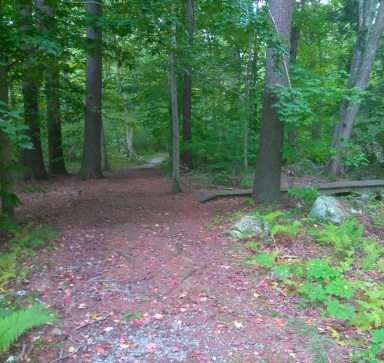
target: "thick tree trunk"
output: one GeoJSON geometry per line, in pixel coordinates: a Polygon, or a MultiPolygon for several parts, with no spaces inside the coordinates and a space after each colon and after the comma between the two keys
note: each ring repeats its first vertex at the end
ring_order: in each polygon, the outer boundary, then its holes
{"type": "Polygon", "coordinates": [[[101,142],[102,160],[102,169],[103,171],[107,171],[111,169],[109,165],[108,158],[106,142],[104,128],[102,124],[101,137],[101,142]]]}
{"type": "MultiPolygon", "coordinates": [[[[274,59],[275,51],[268,46],[266,54],[266,63],[262,118],[261,125],[261,130],[254,182],[253,195],[254,200],[258,202],[279,202],[281,199],[281,164],[282,158],[281,151],[284,135],[284,123],[279,119],[277,111],[273,106],[276,101],[272,94],[271,86],[278,84],[288,85],[289,81],[288,76],[288,60],[284,57],[277,66],[274,59]],[[275,70],[275,66],[281,67],[279,74],[275,70]]],[[[269,7],[270,21],[275,29],[286,42],[290,39],[290,35],[292,11],[292,5],[291,0],[270,0],[269,7]]]]}
{"type": "MultiPolygon", "coordinates": [[[[347,87],[350,89],[354,88],[362,90],[366,89],[370,75],[384,28],[384,2],[382,1],[378,4],[378,0],[359,0],[359,28],[355,45],[347,87]]],[[[360,103],[347,100],[343,100],[340,110],[340,119],[335,128],[331,148],[338,150],[338,153],[334,156],[329,158],[325,168],[325,172],[339,176],[344,175],[344,166],[342,160],[343,146],[351,137],[360,107],[360,103]]]]}
{"type": "MultiPolygon", "coordinates": [[[[12,221],[14,217],[14,205],[12,202],[12,189],[13,183],[11,165],[11,145],[7,134],[0,127],[0,197],[2,205],[1,214],[2,214],[0,219],[12,221]]],[[[8,93],[8,72],[4,57],[0,54],[0,119],[7,122],[8,102],[9,104],[8,93]]],[[[1,20],[1,7],[0,9],[0,22],[1,20]]]]}
{"type": "Polygon", "coordinates": [[[62,135],[60,111],[59,71],[57,64],[52,63],[50,68],[46,69],[46,88],[47,110],[48,149],[49,165],[48,169],[50,173],[60,175],[68,175],[65,164],[62,143],[62,135]]]}
{"type": "MultiPolygon", "coordinates": [[[[24,108],[24,116],[25,124],[28,128],[26,135],[30,137],[33,145],[32,149],[21,148],[19,154],[20,162],[26,169],[23,178],[28,179],[34,178],[40,180],[49,178],[44,165],[44,163],[41,143],[38,94],[40,81],[42,73],[33,56],[34,49],[34,45],[28,45],[22,50],[30,54],[30,58],[25,65],[23,71],[23,76],[22,89],[24,108]]],[[[33,24],[32,12],[31,4],[19,2],[20,13],[24,21],[23,29],[33,24]]]]}
{"type": "Polygon", "coordinates": [[[38,89],[39,87],[37,81],[33,78],[37,75],[32,73],[32,77],[25,75],[24,78],[31,78],[22,82],[22,88],[24,108],[24,115],[25,125],[29,127],[26,131],[26,135],[31,139],[33,145],[32,149],[20,148],[20,163],[27,169],[24,173],[23,178],[26,179],[30,179],[43,180],[49,178],[44,165],[40,131],[39,105],[38,98],[38,89]]]}
{"type": "MultiPolygon", "coordinates": [[[[183,138],[184,150],[182,154],[181,159],[184,165],[189,169],[193,169],[193,161],[191,148],[192,134],[192,86],[191,67],[187,67],[187,71],[184,75],[183,96],[183,125],[182,129],[183,133],[183,138]]],[[[194,26],[194,0],[186,0],[186,27],[188,34],[188,42],[190,47],[194,46],[193,45],[194,26]]]]}
{"type": "MultiPolygon", "coordinates": [[[[68,175],[65,164],[62,143],[62,139],[60,105],[60,72],[56,56],[46,51],[47,60],[45,64],[45,76],[47,108],[46,114],[47,118],[48,142],[48,169],[49,173],[60,175],[68,175]]],[[[57,21],[55,16],[56,2],[45,0],[36,0],[36,6],[38,11],[37,16],[37,26],[53,38],[57,39],[57,21]]]]}
{"type": "MultiPolygon", "coordinates": [[[[181,192],[180,179],[180,125],[178,113],[177,94],[177,89],[176,72],[175,68],[176,64],[176,56],[174,52],[176,45],[176,27],[173,23],[170,28],[171,28],[171,52],[169,56],[169,64],[170,68],[169,75],[171,102],[172,126],[172,185],[171,189],[172,193],[177,193],[181,192]]],[[[171,15],[175,15],[175,5],[171,5],[171,15]]]]}
{"type": "MultiPolygon", "coordinates": [[[[86,58],[86,88],[85,119],[84,142],[83,155],[81,169],[79,173],[79,177],[84,180],[91,179],[98,179],[103,177],[101,165],[101,152],[102,104],[102,33],[101,28],[94,25],[88,25],[86,29],[86,36],[89,43],[86,58]]],[[[97,22],[94,19],[102,16],[102,4],[101,0],[87,0],[87,12],[89,17],[93,19],[93,24],[97,22]]]]}

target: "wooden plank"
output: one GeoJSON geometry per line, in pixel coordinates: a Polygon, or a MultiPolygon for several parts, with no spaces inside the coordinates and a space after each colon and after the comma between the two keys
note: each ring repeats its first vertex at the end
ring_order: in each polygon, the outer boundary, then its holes
{"type": "MultiPolygon", "coordinates": [[[[325,183],[313,185],[308,186],[311,187],[318,187],[319,193],[323,195],[328,195],[342,193],[354,192],[358,193],[373,192],[378,192],[384,189],[384,180],[366,180],[362,181],[345,181],[329,183],[325,183]]],[[[203,203],[207,202],[207,201],[219,198],[238,197],[250,197],[252,194],[252,189],[235,189],[231,190],[220,190],[212,192],[199,195],[195,198],[198,202],[203,203]]],[[[282,193],[286,193],[288,188],[281,188],[282,193]]]]}

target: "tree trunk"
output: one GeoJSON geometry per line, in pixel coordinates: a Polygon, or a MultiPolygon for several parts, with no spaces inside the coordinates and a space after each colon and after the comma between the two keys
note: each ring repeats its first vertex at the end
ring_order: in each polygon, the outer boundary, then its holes
{"type": "MultiPolygon", "coordinates": [[[[14,205],[12,202],[12,189],[13,183],[11,165],[11,145],[7,133],[0,128],[0,197],[2,204],[1,217],[0,219],[12,221],[14,218],[14,205]]],[[[9,104],[8,93],[8,72],[6,63],[3,55],[1,53],[0,58],[0,118],[6,122],[7,122],[8,102],[9,104]]],[[[1,20],[1,4],[0,6],[0,22],[1,20]]]]}
{"type": "Polygon", "coordinates": [[[126,140],[125,145],[127,149],[128,153],[128,158],[136,158],[136,154],[134,150],[133,143],[133,123],[129,120],[128,99],[123,84],[123,78],[121,68],[121,60],[117,48],[117,39],[114,35],[114,40],[116,51],[116,63],[118,78],[119,85],[119,89],[121,93],[123,101],[123,105],[124,117],[126,125],[126,140]]]}
{"type": "Polygon", "coordinates": [[[109,170],[111,169],[109,165],[108,158],[106,143],[105,134],[103,125],[102,124],[101,135],[101,142],[102,160],[102,170],[105,171],[109,170]]]}
{"type": "Polygon", "coordinates": [[[248,132],[250,120],[250,107],[249,103],[250,83],[250,78],[252,69],[253,55],[253,40],[252,35],[249,35],[248,44],[248,58],[245,79],[244,102],[244,108],[243,131],[243,164],[245,171],[248,167],[248,132]]]}
{"type": "MultiPolygon", "coordinates": [[[[191,74],[192,68],[189,66],[184,76],[183,95],[183,125],[182,129],[183,133],[183,138],[184,150],[181,157],[183,163],[189,170],[193,169],[193,161],[191,148],[192,134],[192,79],[191,74]]],[[[188,35],[188,42],[191,49],[193,45],[194,25],[194,0],[186,0],[186,27],[188,35]]]]}
{"type": "Polygon", "coordinates": [[[95,25],[97,18],[101,18],[102,14],[102,0],[87,0],[86,6],[88,15],[93,21],[93,25],[88,25],[86,29],[86,36],[89,43],[86,56],[86,90],[85,113],[84,148],[81,169],[79,173],[79,177],[84,180],[91,179],[98,179],[103,178],[101,164],[101,146],[102,110],[102,31],[100,27],[95,25]]]}
{"type": "MultiPolygon", "coordinates": [[[[281,199],[281,164],[282,158],[281,151],[284,135],[284,125],[278,116],[277,109],[273,106],[276,101],[272,94],[271,86],[278,84],[289,85],[288,72],[288,61],[285,57],[279,61],[279,64],[275,64],[275,51],[269,46],[266,53],[265,83],[264,85],[263,106],[261,126],[261,130],[254,182],[253,195],[254,200],[258,202],[279,202],[281,199]],[[279,74],[274,70],[277,65],[280,69],[279,74]]],[[[288,42],[290,35],[292,11],[292,5],[291,0],[270,0],[269,7],[270,20],[273,26],[283,39],[284,42],[288,42]]]]}
{"type": "MultiPolygon", "coordinates": [[[[48,177],[44,164],[41,142],[38,93],[39,89],[39,83],[42,73],[33,56],[34,49],[34,45],[28,45],[22,50],[28,52],[31,58],[27,61],[23,70],[23,76],[22,89],[24,108],[24,116],[25,124],[28,128],[26,135],[32,139],[33,149],[20,148],[20,162],[26,169],[23,178],[28,179],[33,178],[38,180],[47,179],[48,177]]],[[[32,9],[29,4],[19,3],[20,12],[26,27],[33,23],[32,16],[32,9]]]]}
{"type": "MultiPolygon", "coordinates": [[[[354,50],[347,87],[350,89],[356,89],[365,90],[367,86],[369,78],[377,52],[381,37],[384,30],[384,1],[380,2],[377,9],[378,0],[359,0],[359,28],[355,44],[354,50]]],[[[325,168],[325,172],[339,176],[343,176],[344,172],[344,167],[342,159],[342,154],[345,148],[344,144],[349,140],[352,134],[360,106],[360,102],[354,102],[346,99],[341,103],[340,114],[340,120],[336,125],[331,145],[331,149],[335,149],[339,152],[334,156],[329,158],[325,168]]]]}
{"type": "MultiPolygon", "coordinates": [[[[47,108],[46,114],[47,118],[48,144],[48,169],[49,173],[60,175],[68,175],[65,164],[62,143],[62,139],[60,105],[60,72],[56,56],[46,50],[46,55],[48,59],[45,64],[45,76],[47,108]]],[[[37,26],[57,40],[57,21],[55,16],[56,2],[44,0],[36,0],[36,6],[38,11],[37,18],[37,26]]]]}
{"type": "MultiPolygon", "coordinates": [[[[179,145],[180,131],[180,125],[178,113],[177,96],[176,68],[176,56],[174,52],[176,45],[176,27],[173,23],[170,28],[171,30],[171,52],[169,56],[169,64],[170,68],[169,75],[171,102],[172,126],[172,185],[171,189],[172,193],[177,193],[181,192],[180,181],[180,149],[179,145]]],[[[174,16],[175,14],[175,5],[171,5],[171,15],[174,16]]]]}

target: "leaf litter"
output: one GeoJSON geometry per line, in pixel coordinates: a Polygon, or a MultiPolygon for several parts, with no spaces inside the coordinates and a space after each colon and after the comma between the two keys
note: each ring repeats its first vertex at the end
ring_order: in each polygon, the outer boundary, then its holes
{"type": "MultiPolygon", "coordinates": [[[[248,254],[243,242],[230,240],[219,235],[226,225],[220,225],[214,230],[207,228],[209,221],[219,215],[225,217],[226,212],[247,211],[249,207],[242,198],[223,199],[204,204],[197,203],[194,198],[199,192],[200,185],[192,185],[193,191],[175,195],[169,194],[169,186],[163,175],[155,170],[138,171],[126,167],[106,173],[106,179],[81,183],[82,194],[74,193],[79,187],[79,181],[74,178],[43,182],[44,194],[38,196],[20,195],[24,203],[18,212],[24,218],[23,222],[38,220],[40,224],[54,226],[61,234],[54,251],[43,250],[37,259],[55,261],[31,278],[26,290],[41,292],[39,298],[61,314],[61,323],[44,334],[57,344],[42,344],[33,351],[32,362],[47,362],[60,361],[88,363],[155,362],[217,361],[222,362],[310,363],[318,359],[309,345],[315,339],[321,348],[322,335],[327,329],[318,312],[310,310],[299,311],[296,306],[297,298],[289,297],[270,276],[258,276],[256,271],[243,263],[248,254]],[[315,327],[310,336],[303,336],[295,326],[308,326],[308,320],[315,327]],[[64,352],[74,353],[68,359],[64,352]]],[[[326,339],[323,347],[326,354],[324,362],[348,362],[348,350],[326,339]]]]}

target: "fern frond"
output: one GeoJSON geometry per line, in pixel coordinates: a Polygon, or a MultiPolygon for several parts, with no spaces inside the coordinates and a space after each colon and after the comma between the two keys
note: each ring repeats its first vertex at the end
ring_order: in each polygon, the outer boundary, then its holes
{"type": "Polygon", "coordinates": [[[51,311],[46,309],[43,304],[34,304],[32,307],[25,309],[13,311],[10,315],[6,315],[0,314],[3,316],[0,320],[0,354],[4,353],[17,338],[28,330],[41,325],[52,322],[56,320],[56,316],[52,315],[51,311]]]}

